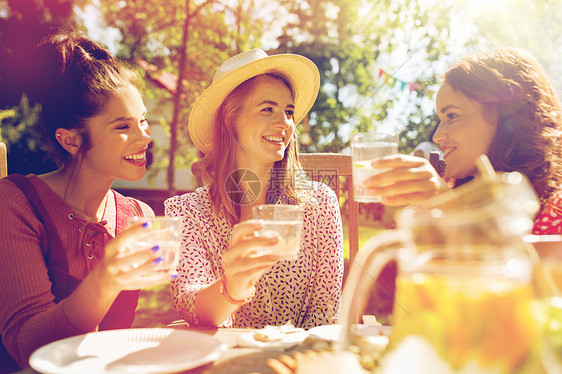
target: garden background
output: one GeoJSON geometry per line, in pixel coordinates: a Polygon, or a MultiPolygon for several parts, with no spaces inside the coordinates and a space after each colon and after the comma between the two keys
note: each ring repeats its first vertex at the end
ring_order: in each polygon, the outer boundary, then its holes
{"type": "MultiPolygon", "coordinates": [[[[158,128],[162,138],[153,142],[147,180],[159,180],[153,190],[135,190],[132,194],[148,202],[157,213],[162,213],[162,199],[186,191],[178,183],[178,170],[187,170],[200,156],[187,135],[187,120],[191,107],[199,95],[211,82],[216,68],[227,58],[250,48],[263,48],[268,54],[295,53],[308,57],[319,67],[322,84],[318,98],[305,121],[297,127],[302,152],[349,152],[350,133],[357,131],[392,131],[400,134],[400,152],[409,153],[417,144],[426,139],[438,120],[434,112],[434,96],[439,87],[439,75],[455,60],[474,51],[501,46],[511,46],[529,49],[544,66],[560,94],[562,90],[562,2],[555,0],[137,0],[0,0],[0,140],[8,146],[8,168],[10,173],[42,173],[54,169],[54,164],[45,161],[40,135],[36,125],[41,106],[28,100],[25,92],[35,83],[28,78],[34,62],[28,58],[34,46],[52,27],[73,27],[84,31],[139,70],[145,79],[145,99],[150,105],[148,120],[152,128],[158,128]]],[[[171,308],[168,285],[142,291],[136,326],[161,326],[178,317],[171,308]]],[[[360,204],[360,242],[392,224],[393,211],[376,204],[360,204]]],[[[347,221],[345,197],[342,203],[344,227],[347,221]]],[[[195,179],[194,188],[201,182],[195,179]]]]}

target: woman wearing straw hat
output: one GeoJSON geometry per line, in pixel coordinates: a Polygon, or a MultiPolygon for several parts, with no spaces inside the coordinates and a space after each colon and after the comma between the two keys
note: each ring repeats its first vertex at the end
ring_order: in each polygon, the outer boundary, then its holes
{"type": "Polygon", "coordinates": [[[219,67],[212,84],[193,106],[189,121],[189,130],[192,141],[205,156],[197,165],[204,179],[210,183],[194,192],[170,198],[165,203],[166,215],[183,217],[185,223],[178,277],[172,284],[173,302],[177,311],[189,324],[260,327],[291,322],[296,326],[306,328],[335,322],[340,307],[343,270],[343,241],[338,201],[333,191],[323,184],[299,180],[302,173],[298,160],[295,127],[305,116],[312,106],[319,90],[319,73],[314,63],[302,56],[290,54],[268,55],[262,50],[254,49],[230,58],[219,67]],[[256,246],[274,245],[279,239],[253,236],[261,227],[258,222],[249,220],[253,206],[274,203],[299,204],[303,209],[303,236],[297,260],[280,260],[276,255],[248,256],[256,246]],[[233,193],[232,187],[240,188],[241,193],[233,193]]]}

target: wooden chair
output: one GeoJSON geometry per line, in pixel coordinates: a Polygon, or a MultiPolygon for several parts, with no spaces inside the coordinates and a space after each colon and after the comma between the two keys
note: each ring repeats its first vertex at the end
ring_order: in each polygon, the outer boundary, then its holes
{"type": "Polygon", "coordinates": [[[7,152],[6,145],[2,142],[0,142],[0,178],[3,178],[7,176],[7,152]]]}
{"type": "Polygon", "coordinates": [[[351,155],[338,154],[334,153],[301,153],[299,157],[303,170],[315,181],[319,181],[324,183],[333,189],[339,200],[341,177],[345,178],[343,186],[348,193],[348,222],[349,228],[348,235],[350,264],[352,262],[359,250],[359,241],[358,204],[354,199],[353,195],[352,172],[352,164],[351,155]]]}

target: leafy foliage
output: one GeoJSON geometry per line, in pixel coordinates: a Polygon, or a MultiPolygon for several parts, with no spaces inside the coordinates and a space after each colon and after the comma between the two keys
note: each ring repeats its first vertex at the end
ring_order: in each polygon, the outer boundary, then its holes
{"type": "Polygon", "coordinates": [[[16,105],[20,102],[21,96],[29,85],[35,83],[28,80],[28,71],[35,67],[36,61],[31,60],[30,55],[34,47],[48,31],[51,27],[61,27],[76,26],[72,9],[72,0],[53,0],[48,2],[29,0],[7,0],[0,3],[0,62],[0,108],[16,105]]]}
{"type": "MultiPolygon", "coordinates": [[[[415,81],[424,87],[435,82],[434,73],[427,65],[447,54],[447,47],[442,36],[448,33],[449,24],[443,15],[449,9],[435,4],[428,8],[428,1],[364,1],[350,0],[340,1],[310,0],[305,1],[279,0],[280,5],[288,9],[294,20],[286,24],[278,40],[281,51],[302,54],[312,59],[318,65],[321,75],[322,88],[310,117],[312,145],[307,150],[315,152],[339,152],[349,145],[349,135],[351,131],[387,130],[382,125],[398,100],[401,92],[388,89],[377,73],[379,64],[386,64],[394,54],[402,54],[403,64],[394,70],[400,74],[404,70],[415,70],[416,66],[411,66],[413,61],[423,61],[426,66],[415,81]]],[[[411,107],[416,108],[408,116],[408,131],[402,131],[402,151],[413,147],[418,139],[424,137],[434,120],[428,119],[427,106],[422,104],[427,98],[427,91],[420,89],[411,94],[411,107]]]]}
{"type": "MultiPolygon", "coordinates": [[[[177,118],[178,149],[175,167],[188,167],[198,156],[191,146],[187,130],[187,118],[194,101],[209,84],[218,65],[230,56],[253,47],[261,47],[272,53],[292,52],[308,56],[320,69],[322,86],[308,122],[297,129],[301,133],[309,133],[311,143],[302,145],[306,152],[340,152],[348,146],[350,132],[393,129],[401,134],[400,152],[408,152],[426,138],[436,123],[432,93],[436,89],[437,77],[454,60],[473,50],[500,45],[515,45],[529,49],[545,66],[560,90],[562,73],[557,54],[561,44],[562,5],[556,0],[513,0],[501,10],[493,8],[491,3],[480,7],[452,0],[242,0],[234,2],[226,0],[153,0],[133,1],[111,0],[54,0],[47,2],[32,0],[6,0],[0,4],[0,50],[4,56],[0,61],[0,108],[16,108],[25,89],[25,56],[49,27],[71,25],[83,28],[73,11],[74,7],[99,7],[106,28],[117,31],[119,35],[117,54],[133,63],[137,57],[147,61],[162,71],[184,77],[177,118]],[[377,71],[382,68],[402,80],[418,84],[416,91],[407,92],[381,79],[377,71]],[[182,51],[186,57],[180,71],[182,51]]],[[[164,107],[174,102],[173,92],[149,84],[145,94],[164,107]]],[[[156,153],[169,153],[168,149],[155,149],[156,153]]]]}
{"type": "Polygon", "coordinates": [[[59,27],[76,26],[71,0],[54,0],[47,2],[28,0],[7,0],[0,3],[0,62],[0,119],[1,123],[0,138],[8,147],[8,169],[10,173],[41,173],[53,170],[57,166],[45,160],[46,153],[41,149],[41,135],[37,125],[38,114],[41,108],[29,101],[25,93],[31,86],[38,83],[31,80],[29,73],[31,69],[40,69],[39,62],[30,58],[33,48],[52,27],[59,27]]]}
{"type": "Polygon", "coordinates": [[[472,16],[480,38],[480,45],[484,48],[489,48],[503,46],[513,46],[529,50],[545,68],[557,89],[558,93],[562,96],[562,65],[560,61],[560,51],[562,51],[562,3],[558,0],[509,0],[509,5],[501,9],[477,9],[472,16]],[[506,25],[517,25],[513,27],[506,27],[506,25]]]}
{"type": "MultiPolygon", "coordinates": [[[[179,0],[162,1],[158,0],[146,0],[142,2],[126,2],[118,0],[104,0],[100,2],[107,26],[118,29],[123,38],[120,42],[119,55],[130,60],[139,57],[147,60],[162,70],[179,76],[181,49],[185,48],[186,60],[183,69],[184,84],[178,123],[178,148],[176,152],[178,156],[176,167],[188,166],[195,160],[187,130],[188,116],[194,101],[209,84],[216,69],[222,61],[239,51],[253,46],[252,38],[259,37],[259,22],[253,22],[251,16],[253,1],[241,1],[234,8],[217,1],[209,0],[193,4],[189,1],[179,0]],[[189,17],[187,41],[183,39],[183,28],[187,17],[189,17]],[[232,28],[227,22],[227,16],[234,19],[236,28],[232,28]]],[[[173,98],[161,88],[151,88],[160,92],[148,92],[150,96],[164,95],[169,101],[173,98]]]]}
{"type": "Polygon", "coordinates": [[[36,124],[40,109],[38,104],[31,106],[26,95],[22,95],[20,104],[11,108],[0,110],[0,122],[2,125],[0,129],[0,141],[6,143],[8,152],[8,169],[10,173],[27,173],[31,170],[38,174],[50,171],[55,169],[56,165],[45,160],[46,153],[41,147],[43,143],[42,139],[42,135],[36,124]]]}

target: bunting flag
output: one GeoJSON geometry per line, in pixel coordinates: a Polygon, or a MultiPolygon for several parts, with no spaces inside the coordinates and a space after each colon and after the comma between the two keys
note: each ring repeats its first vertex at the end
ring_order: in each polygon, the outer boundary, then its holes
{"type": "Polygon", "coordinates": [[[395,87],[399,83],[402,90],[408,88],[410,93],[415,92],[413,91],[425,89],[429,98],[433,100],[435,94],[435,90],[430,89],[426,88],[429,86],[414,82],[407,82],[403,81],[383,70],[384,69],[379,69],[378,76],[379,78],[383,78],[385,84],[389,85],[391,87],[395,87]]]}

